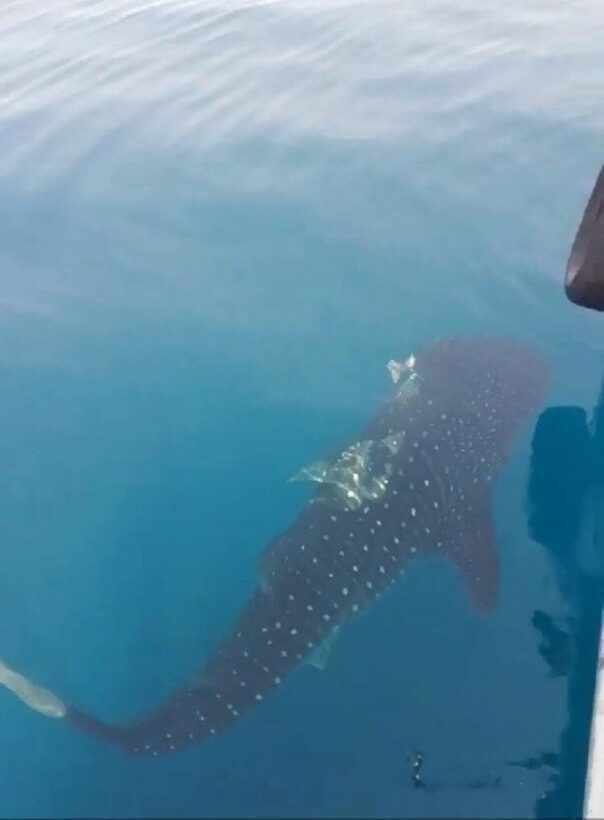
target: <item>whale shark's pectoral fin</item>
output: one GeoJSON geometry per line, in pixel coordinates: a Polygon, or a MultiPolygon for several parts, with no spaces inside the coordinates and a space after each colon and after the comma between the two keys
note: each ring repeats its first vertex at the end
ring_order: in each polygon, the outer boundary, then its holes
{"type": "Polygon", "coordinates": [[[340,627],[336,626],[332,631],[307,657],[305,663],[314,667],[322,671],[326,666],[337,637],[340,627]]]}
{"type": "Polygon", "coordinates": [[[56,718],[64,718],[67,712],[66,706],[60,699],[50,692],[38,686],[0,661],[0,683],[11,691],[29,707],[49,717],[56,718]]]}
{"type": "Polygon", "coordinates": [[[487,486],[476,490],[470,504],[466,504],[461,520],[452,516],[446,521],[443,536],[443,549],[446,555],[461,573],[466,583],[471,601],[475,608],[481,611],[488,611],[493,609],[497,602],[499,583],[499,558],[497,553],[489,490],[487,486]]]}

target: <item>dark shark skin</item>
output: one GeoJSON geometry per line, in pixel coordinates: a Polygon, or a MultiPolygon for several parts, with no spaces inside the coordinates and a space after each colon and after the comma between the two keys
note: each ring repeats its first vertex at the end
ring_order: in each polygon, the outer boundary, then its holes
{"type": "Polygon", "coordinates": [[[436,553],[452,561],[465,578],[474,607],[485,612],[496,604],[498,588],[498,564],[490,507],[490,485],[504,463],[515,430],[537,410],[547,387],[547,367],[532,350],[507,341],[444,339],[392,369],[399,377],[392,395],[358,437],[331,460],[306,471],[319,482],[317,491],[290,527],[267,546],[259,567],[260,583],[240,615],[233,630],[202,669],[197,679],[147,715],[127,725],[111,725],[68,705],[64,716],[72,725],[137,755],[158,755],[182,749],[220,732],[270,695],[298,665],[331,640],[337,629],[363,611],[401,577],[411,560],[436,553]]]}
{"type": "Polygon", "coordinates": [[[567,265],[565,281],[565,291],[569,300],[580,306],[604,312],[604,166],[598,176],[575,237],[567,265]]]}

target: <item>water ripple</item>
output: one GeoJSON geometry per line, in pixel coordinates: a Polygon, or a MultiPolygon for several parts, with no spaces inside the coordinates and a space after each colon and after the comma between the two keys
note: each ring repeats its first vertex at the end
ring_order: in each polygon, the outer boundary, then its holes
{"type": "MultiPolygon", "coordinates": [[[[134,0],[1,0],[0,22],[0,376],[3,387],[3,519],[5,632],[18,650],[39,659],[41,681],[53,667],[62,691],[77,646],[86,678],[72,689],[77,696],[108,685],[108,702],[127,686],[133,645],[155,670],[162,626],[175,601],[198,613],[200,588],[222,590],[205,571],[177,571],[192,584],[188,593],[163,570],[174,552],[164,544],[188,543],[186,567],[197,567],[201,539],[227,575],[232,570],[224,525],[233,526],[233,551],[261,548],[262,505],[282,512],[273,477],[307,457],[312,440],[330,442],[358,428],[388,388],[385,364],[441,334],[491,331],[548,344],[557,363],[560,403],[592,405],[601,367],[601,317],[571,309],[563,299],[562,271],[574,229],[602,157],[601,52],[604,12],[601,0],[134,0]],[[93,621],[113,611],[116,620],[106,637],[93,621]],[[131,597],[133,588],[149,591],[149,612],[131,597]],[[137,618],[150,626],[144,637],[123,625],[137,618]],[[23,628],[46,643],[45,653],[24,637],[23,628]],[[122,635],[115,661],[104,655],[122,635]],[[102,577],[97,571],[111,549],[102,577]]],[[[246,763],[232,764],[237,742],[205,758],[203,790],[193,769],[175,781],[142,779],[136,788],[93,749],[82,767],[55,736],[32,757],[31,737],[15,722],[15,753],[6,757],[4,805],[12,788],[20,808],[5,815],[78,816],[116,813],[148,816],[161,806],[184,808],[185,780],[194,786],[192,817],[266,789],[266,770],[245,788],[246,763]],[[76,783],[93,803],[68,802],[76,783]],[[213,783],[222,798],[207,801],[213,783]],[[226,771],[236,788],[224,789],[226,771]]],[[[400,815],[399,737],[392,753],[393,802],[374,786],[387,770],[341,776],[347,795],[366,788],[367,800],[351,807],[400,815]]],[[[314,801],[318,814],[338,814],[329,764],[314,779],[334,803],[314,801]]],[[[270,815],[310,805],[305,780],[300,778],[300,803],[283,791],[270,815]]],[[[533,593],[541,579],[526,569],[529,551],[519,539],[517,575],[533,593]]],[[[182,629],[175,621],[160,643],[177,646],[182,629]]],[[[556,728],[547,717],[547,732],[527,745],[539,749],[556,728]]],[[[497,656],[492,666],[498,704],[502,689],[497,656]]],[[[443,696],[436,666],[434,695],[443,696]]]]}
{"type": "Polygon", "coordinates": [[[569,238],[551,227],[575,217],[604,122],[597,79],[604,10],[595,0],[580,0],[569,9],[552,0],[500,3],[493,0],[421,1],[275,0],[268,2],[66,0],[54,6],[40,0],[20,0],[0,6],[0,160],[2,235],[20,279],[0,300],[21,305],[28,291],[35,309],[47,298],[53,313],[62,305],[67,326],[83,317],[93,327],[100,312],[118,304],[136,314],[161,308],[193,313],[195,319],[252,334],[260,323],[268,335],[301,345],[312,337],[322,307],[365,328],[364,310],[389,314],[384,294],[417,306],[427,299],[426,323],[446,314],[454,299],[474,319],[500,320],[485,271],[504,258],[509,268],[505,286],[529,315],[541,284],[556,278],[569,238]],[[329,250],[313,263],[325,270],[320,297],[299,278],[304,267],[287,242],[270,235],[283,216],[290,230],[321,248],[337,240],[359,249],[381,290],[361,299],[362,284],[343,284],[340,270],[329,271],[329,250]],[[452,265],[463,246],[472,248],[462,263],[467,290],[432,305],[431,289],[448,292],[452,265]],[[293,273],[282,280],[273,278],[269,246],[281,267],[291,265],[293,273]],[[424,270],[422,277],[400,276],[383,261],[397,257],[402,270],[424,270]],[[584,149],[569,152],[566,146],[579,139],[584,149]],[[556,175],[539,173],[558,164],[566,156],[556,175]],[[62,289],[52,290],[58,265],[62,289]],[[39,224],[47,243],[37,241],[39,224]]]}
{"type": "MultiPolygon", "coordinates": [[[[591,0],[582,0],[570,13],[552,1],[532,4],[530,13],[518,2],[504,5],[467,0],[452,7],[442,2],[404,3],[287,2],[255,3],[148,2],[129,0],[118,4],[72,0],[50,8],[39,0],[24,0],[1,7],[0,33],[6,46],[1,54],[3,121],[44,113],[48,136],[38,130],[3,156],[2,171],[26,170],[29,156],[37,154],[45,140],[61,133],[89,147],[99,142],[121,122],[137,120],[138,136],[143,143],[208,145],[227,138],[244,139],[267,133],[327,139],[393,139],[409,131],[447,132],[446,117],[473,117],[473,106],[495,102],[501,109],[528,112],[547,108],[551,116],[576,120],[593,111],[596,98],[595,69],[584,71],[597,51],[595,29],[603,30],[604,14],[591,0]],[[543,79],[540,88],[523,80],[535,72],[543,79]],[[563,84],[555,69],[566,64],[563,84]],[[591,19],[588,31],[583,20],[591,19]]],[[[55,157],[61,147],[52,145],[48,147],[55,157]]]]}

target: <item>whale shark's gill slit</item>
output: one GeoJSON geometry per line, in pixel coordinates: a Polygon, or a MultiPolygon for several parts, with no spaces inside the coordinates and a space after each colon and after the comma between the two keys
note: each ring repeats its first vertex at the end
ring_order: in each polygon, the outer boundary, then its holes
{"type": "Polygon", "coordinates": [[[287,531],[273,539],[258,563],[259,583],[232,629],[194,679],[148,714],[124,725],[112,725],[69,704],[0,663],[0,682],[33,709],[52,717],[66,720],[74,727],[136,755],[165,755],[216,735],[266,699],[305,660],[321,667],[341,625],[367,607],[398,579],[412,559],[435,553],[447,557],[464,577],[473,605],[480,610],[492,609],[497,599],[498,564],[490,506],[491,481],[504,464],[515,429],[539,409],[547,384],[547,367],[531,349],[501,340],[444,339],[408,358],[402,366],[394,362],[389,367],[394,383],[393,394],[351,444],[306,470],[317,490],[287,531]]]}

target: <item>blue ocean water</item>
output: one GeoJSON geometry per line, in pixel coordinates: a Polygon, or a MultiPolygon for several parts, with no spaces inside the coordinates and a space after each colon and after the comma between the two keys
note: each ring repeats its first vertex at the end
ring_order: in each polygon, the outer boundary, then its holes
{"type": "MultiPolygon", "coordinates": [[[[601,159],[603,112],[598,78],[604,9],[596,2],[526,1],[346,0],[121,0],[5,0],[0,9],[0,528],[0,657],[84,709],[118,721],[150,707],[199,668],[255,583],[255,563],[268,539],[291,522],[309,490],[286,479],[362,427],[390,388],[385,364],[444,334],[493,332],[537,344],[551,359],[554,380],[546,404],[593,408],[602,378],[602,320],[565,302],[561,284],[568,250],[601,159]]],[[[556,675],[539,650],[536,610],[561,625],[580,617],[563,579],[575,575],[574,558],[550,552],[529,531],[526,500],[532,429],[527,425],[494,492],[494,508],[502,571],[501,597],[494,615],[477,616],[456,573],[443,562],[418,563],[396,589],[342,636],[325,671],[303,668],[271,700],[223,735],[175,757],[135,761],[40,716],[0,692],[0,816],[434,817],[555,816],[579,805],[585,717],[570,762],[560,763],[571,717],[590,701],[577,656],[556,675]],[[413,788],[411,760],[420,751],[426,788],[413,788]],[[535,763],[543,753],[559,754],[554,763],[535,763]]],[[[555,435],[545,473],[560,471],[555,435]]],[[[580,635],[598,631],[593,606],[580,635]]]]}

